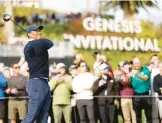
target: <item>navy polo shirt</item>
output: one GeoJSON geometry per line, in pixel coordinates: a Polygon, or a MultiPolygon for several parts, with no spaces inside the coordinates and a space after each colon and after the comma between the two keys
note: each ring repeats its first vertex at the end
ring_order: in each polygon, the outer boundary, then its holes
{"type": "Polygon", "coordinates": [[[47,39],[41,38],[43,39],[29,41],[26,45],[24,49],[24,52],[25,58],[28,64],[29,68],[30,79],[31,78],[36,78],[45,77],[49,78],[49,64],[48,53],[48,49],[49,49],[53,46],[53,42],[47,39]]]}

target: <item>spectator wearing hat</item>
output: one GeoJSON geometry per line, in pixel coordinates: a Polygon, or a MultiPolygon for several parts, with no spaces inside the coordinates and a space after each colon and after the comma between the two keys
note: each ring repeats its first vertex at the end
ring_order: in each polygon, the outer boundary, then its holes
{"type": "Polygon", "coordinates": [[[133,109],[133,101],[132,103],[133,90],[131,86],[131,83],[129,73],[129,62],[127,61],[122,61],[120,62],[119,63],[119,69],[114,72],[115,74],[115,79],[117,75],[118,77],[119,75],[120,79],[116,79],[117,81],[119,80],[120,85],[120,89],[121,103],[121,107],[123,114],[124,119],[124,123],[131,123],[132,120],[132,123],[136,123],[136,118],[135,111],[133,109]]]}
{"type": "Polygon", "coordinates": [[[4,92],[7,85],[6,79],[5,78],[1,71],[0,72],[0,123],[4,123],[5,113],[5,107],[4,96],[4,92]]]}
{"type": "Polygon", "coordinates": [[[96,69],[102,62],[101,55],[100,51],[96,51],[95,50],[94,55],[96,59],[95,63],[93,65],[93,69],[96,70],[96,69]]]}
{"type": "MultiPolygon", "coordinates": [[[[93,88],[93,89],[95,93],[95,95],[100,96],[112,96],[116,95],[116,93],[118,90],[114,84],[115,84],[113,78],[112,78],[108,76],[108,72],[109,72],[111,68],[106,63],[102,63],[99,67],[99,69],[101,73],[101,74],[100,78],[96,81],[95,82],[93,88]]],[[[100,121],[103,123],[115,123],[117,122],[117,118],[116,111],[117,107],[116,106],[117,102],[115,98],[107,97],[109,98],[105,97],[106,98],[101,97],[101,99],[99,96],[98,100],[99,108],[100,117],[100,121]]]]}
{"type": "Polygon", "coordinates": [[[101,54],[101,61],[109,66],[109,70],[108,75],[110,78],[114,78],[113,72],[112,68],[110,64],[107,60],[105,55],[101,54]]]}
{"type": "MultiPolygon", "coordinates": [[[[79,117],[78,110],[76,104],[76,93],[72,91],[71,106],[72,104],[72,123],[78,123],[79,121],[79,117]]],[[[77,65],[73,64],[69,67],[69,72],[72,77],[73,80],[77,75],[78,73],[78,70],[77,65]]]]}
{"type": "Polygon", "coordinates": [[[133,60],[133,64],[135,68],[135,70],[132,70],[131,75],[131,81],[134,92],[133,103],[133,107],[136,114],[136,117],[137,123],[141,123],[142,121],[142,109],[144,109],[146,117],[146,119],[147,123],[152,123],[151,106],[151,97],[149,97],[149,90],[151,89],[150,86],[150,72],[148,68],[149,67],[142,66],[141,64],[141,60],[137,57],[136,56],[133,60]],[[146,96],[148,97],[145,97],[146,96]]]}
{"type": "MultiPolygon", "coordinates": [[[[100,75],[101,77],[101,73],[99,69],[99,66],[104,62],[101,58],[101,52],[97,50],[92,54],[94,55],[96,60],[94,64],[93,65],[94,72],[95,76],[95,80],[97,80],[100,75]]],[[[95,102],[96,102],[96,101],[95,100],[95,102]]]]}
{"type": "Polygon", "coordinates": [[[66,65],[63,63],[58,63],[56,66],[56,68],[58,72],[56,76],[52,77],[52,78],[49,83],[50,89],[52,92],[53,90],[53,111],[55,123],[61,123],[62,115],[63,113],[64,118],[66,123],[71,123],[71,102],[70,98],[72,87],[72,77],[66,73],[66,65]]]}
{"type": "Polygon", "coordinates": [[[73,79],[78,73],[77,65],[76,64],[72,64],[69,68],[69,72],[71,75],[73,79]]]}
{"type": "Polygon", "coordinates": [[[80,119],[80,123],[84,123],[88,122],[91,123],[95,123],[94,110],[93,93],[93,89],[92,91],[93,85],[95,80],[94,75],[89,72],[89,69],[85,61],[81,61],[78,66],[78,68],[80,73],[73,79],[72,86],[73,90],[76,94],[77,106],[79,114],[80,119]],[[86,118],[86,114],[88,115],[86,118]]]}

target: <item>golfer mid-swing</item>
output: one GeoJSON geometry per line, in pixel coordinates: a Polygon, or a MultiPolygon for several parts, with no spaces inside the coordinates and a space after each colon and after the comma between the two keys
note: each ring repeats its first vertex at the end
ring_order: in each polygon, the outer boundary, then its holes
{"type": "Polygon", "coordinates": [[[37,123],[47,123],[48,116],[48,112],[50,105],[51,97],[50,90],[48,85],[49,75],[49,66],[48,51],[53,45],[52,41],[51,41],[47,39],[41,38],[41,35],[40,30],[44,29],[43,28],[43,26],[30,25],[26,30],[28,38],[31,39],[26,45],[24,49],[24,55],[29,67],[29,72],[30,76],[29,80],[27,84],[27,91],[29,96],[28,111],[26,115],[24,121],[23,119],[22,123],[34,123],[35,120],[36,122],[37,123]]]}

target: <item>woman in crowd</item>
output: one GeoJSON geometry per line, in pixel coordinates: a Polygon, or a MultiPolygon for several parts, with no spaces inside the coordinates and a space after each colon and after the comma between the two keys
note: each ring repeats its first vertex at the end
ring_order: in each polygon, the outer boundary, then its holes
{"type": "Polygon", "coordinates": [[[73,79],[72,86],[73,90],[76,94],[77,106],[79,112],[80,122],[81,123],[87,123],[89,120],[89,123],[95,123],[94,110],[93,93],[93,92],[92,88],[95,80],[94,75],[89,72],[89,68],[86,63],[85,61],[81,61],[78,65],[79,74],[73,79]],[[88,115],[88,119],[86,118],[86,114],[88,115]]]}

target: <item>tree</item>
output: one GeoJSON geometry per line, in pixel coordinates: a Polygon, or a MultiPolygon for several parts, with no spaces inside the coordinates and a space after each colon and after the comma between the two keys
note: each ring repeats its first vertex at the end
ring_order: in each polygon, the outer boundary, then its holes
{"type": "MultiPolygon", "coordinates": [[[[4,35],[7,41],[8,41],[8,39],[14,32],[14,26],[13,22],[9,21],[5,23],[3,24],[5,24],[4,27],[4,35]]],[[[10,0],[7,1],[6,0],[4,6],[5,4],[5,13],[10,14],[12,17],[13,15],[13,10],[11,9],[13,9],[12,5],[12,1],[10,0]]]]}
{"type": "Polygon", "coordinates": [[[150,7],[154,8],[158,8],[157,3],[157,1],[153,0],[155,1],[151,0],[135,0],[137,1],[133,0],[109,0],[105,1],[107,0],[103,1],[101,1],[103,0],[99,1],[100,5],[100,11],[105,11],[109,10],[113,8],[115,9],[119,8],[123,10],[124,12],[124,17],[128,19],[133,19],[135,14],[139,12],[139,8],[143,8],[144,9],[148,12],[148,8],[150,7]]]}

